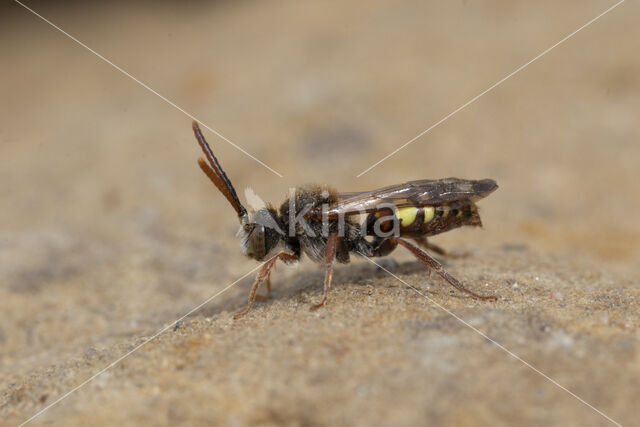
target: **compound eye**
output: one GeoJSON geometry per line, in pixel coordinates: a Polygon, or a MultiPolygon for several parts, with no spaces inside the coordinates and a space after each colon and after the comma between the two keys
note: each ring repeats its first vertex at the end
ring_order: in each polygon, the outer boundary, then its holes
{"type": "Polygon", "coordinates": [[[251,254],[255,259],[260,260],[264,258],[266,254],[265,233],[265,227],[262,225],[256,225],[253,229],[250,235],[250,244],[251,254]]]}

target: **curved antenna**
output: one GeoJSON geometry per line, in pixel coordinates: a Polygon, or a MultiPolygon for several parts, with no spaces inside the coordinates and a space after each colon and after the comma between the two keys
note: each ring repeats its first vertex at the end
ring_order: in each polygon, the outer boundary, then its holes
{"type": "Polygon", "coordinates": [[[192,126],[195,136],[198,142],[209,162],[208,165],[203,158],[198,158],[198,164],[202,170],[226,198],[235,210],[241,219],[247,215],[247,211],[241,203],[232,184],[221,167],[217,159],[212,152],[210,147],[204,137],[197,122],[193,121],[192,126]]]}

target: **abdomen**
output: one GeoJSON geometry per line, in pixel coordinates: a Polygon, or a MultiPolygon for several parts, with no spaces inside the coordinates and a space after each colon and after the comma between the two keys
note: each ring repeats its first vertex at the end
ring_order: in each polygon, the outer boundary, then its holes
{"type": "Polygon", "coordinates": [[[428,237],[466,225],[473,226],[482,226],[477,207],[473,202],[465,200],[444,205],[396,208],[393,212],[388,209],[369,214],[366,221],[367,235],[376,235],[376,229],[384,233],[392,233],[396,229],[400,236],[407,237],[428,237]],[[379,226],[373,225],[379,220],[379,226]]]}

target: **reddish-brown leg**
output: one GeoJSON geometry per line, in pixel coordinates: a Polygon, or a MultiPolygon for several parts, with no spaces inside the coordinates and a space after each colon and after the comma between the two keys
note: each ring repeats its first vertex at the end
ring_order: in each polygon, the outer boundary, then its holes
{"type": "Polygon", "coordinates": [[[397,238],[398,243],[402,245],[412,252],[413,255],[437,273],[449,283],[457,289],[481,300],[490,300],[494,301],[498,298],[492,295],[488,296],[480,295],[464,287],[464,285],[445,271],[439,262],[424,251],[406,240],[401,238],[397,238]]]}
{"type": "MultiPolygon", "coordinates": [[[[296,256],[283,252],[276,255],[264,263],[258,274],[249,294],[248,304],[246,309],[233,315],[235,320],[247,314],[250,310],[256,299],[256,292],[260,284],[266,280],[269,280],[270,272],[278,259],[279,259],[287,263],[293,262],[299,260],[296,256]]],[[[270,293],[270,283],[268,284],[268,293],[270,293]]]]}
{"type": "Polygon", "coordinates": [[[256,300],[259,301],[265,301],[269,299],[271,295],[271,283],[270,278],[271,272],[270,270],[264,282],[266,287],[267,293],[266,295],[256,295],[256,300]]]}
{"type": "Polygon", "coordinates": [[[325,305],[328,297],[328,291],[330,287],[332,276],[333,267],[333,263],[335,256],[338,238],[338,234],[334,232],[329,237],[325,249],[325,262],[326,266],[323,297],[322,301],[318,304],[311,306],[311,310],[317,310],[325,305]]]}
{"type": "Polygon", "coordinates": [[[461,254],[452,253],[441,247],[430,242],[424,237],[423,237],[413,239],[420,246],[425,249],[429,250],[439,255],[451,258],[462,258],[467,257],[471,254],[467,252],[459,253],[461,254]]]}
{"type": "Polygon", "coordinates": [[[271,288],[270,273],[267,277],[265,284],[266,284],[267,293],[266,297],[267,299],[270,298],[271,294],[271,288]]]}

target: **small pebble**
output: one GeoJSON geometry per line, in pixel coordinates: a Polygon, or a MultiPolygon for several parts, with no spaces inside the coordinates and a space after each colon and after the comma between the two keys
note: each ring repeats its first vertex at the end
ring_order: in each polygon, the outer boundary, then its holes
{"type": "Polygon", "coordinates": [[[551,291],[551,298],[558,300],[563,300],[563,294],[560,292],[555,291],[551,291]]]}
{"type": "Polygon", "coordinates": [[[173,329],[173,331],[177,331],[177,329],[178,329],[183,325],[183,321],[181,320],[179,321],[177,321],[173,329]]]}

